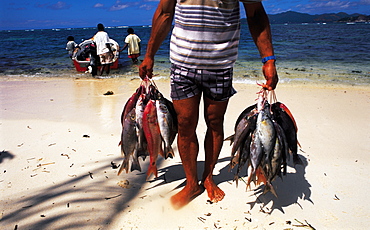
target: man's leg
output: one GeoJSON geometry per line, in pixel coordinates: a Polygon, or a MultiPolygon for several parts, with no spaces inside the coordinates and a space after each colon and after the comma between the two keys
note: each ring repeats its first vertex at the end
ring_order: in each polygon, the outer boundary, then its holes
{"type": "Polygon", "coordinates": [[[104,64],[102,64],[101,67],[100,72],[100,76],[102,76],[106,65],[104,64]]]}
{"type": "Polygon", "coordinates": [[[199,115],[199,107],[200,99],[201,95],[197,95],[190,98],[181,100],[173,100],[174,107],[177,113],[178,123],[178,134],[177,139],[178,148],[184,170],[186,177],[186,184],[184,188],[179,192],[171,197],[171,202],[174,208],[178,209],[188,204],[192,200],[203,192],[203,190],[198,182],[197,173],[197,157],[199,149],[199,145],[196,133],[196,129],[198,121],[199,115]]]}
{"type": "Polygon", "coordinates": [[[213,179],[213,171],[217,162],[223,144],[224,134],[223,126],[224,120],[224,116],[228,104],[228,100],[220,102],[211,100],[211,99],[204,97],[204,113],[205,119],[207,126],[205,141],[205,166],[203,175],[202,182],[207,191],[209,197],[212,202],[217,202],[223,199],[225,194],[215,183],[213,179]]]}
{"type": "Polygon", "coordinates": [[[106,67],[106,71],[107,75],[109,75],[111,66],[111,64],[107,64],[106,67]]]}

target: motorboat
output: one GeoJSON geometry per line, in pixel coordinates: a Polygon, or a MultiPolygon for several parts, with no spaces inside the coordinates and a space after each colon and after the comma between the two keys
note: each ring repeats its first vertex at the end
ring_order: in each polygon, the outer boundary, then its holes
{"type": "MultiPolygon", "coordinates": [[[[95,53],[91,51],[95,48],[95,52],[96,54],[96,49],[94,41],[91,38],[80,43],[75,49],[72,56],[72,60],[75,67],[77,71],[82,72],[87,72],[90,65],[93,53],[95,53]]],[[[119,56],[119,45],[115,40],[111,39],[110,38],[111,50],[113,51],[114,57],[113,62],[111,65],[111,69],[116,69],[118,68],[119,56]]],[[[100,68],[100,66],[97,67],[100,68]]]]}

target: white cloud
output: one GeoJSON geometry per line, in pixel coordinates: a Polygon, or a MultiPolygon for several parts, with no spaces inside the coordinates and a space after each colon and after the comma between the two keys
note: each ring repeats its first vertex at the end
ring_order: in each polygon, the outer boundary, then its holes
{"type": "Polygon", "coordinates": [[[56,2],[58,3],[52,4],[48,3],[44,4],[36,4],[36,7],[39,8],[46,8],[50,9],[57,10],[69,9],[71,6],[67,4],[68,3],[61,1],[56,2]]]}
{"type": "Polygon", "coordinates": [[[117,0],[115,4],[112,6],[111,6],[109,10],[112,11],[116,11],[124,9],[130,6],[128,5],[130,4],[124,4],[120,2],[122,1],[118,0],[117,0]]]}
{"type": "Polygon", "coordinates": [[[98,3],[97,3],[92,7],[97,8],[103,8],[104,6],[104,4],[98,3]]]}
{"type": "Polygon", "coordinates": [[[110,6],[110,11],[116,11],[124,9],[128,7],[130,5],[124,4],[117,4],[119,5],[115,5],[111,7],[110,6]]]}
{"type": "Polygon", "coordinates": [[[147,10],[150,10],[154,8],[156,6],[145,4],[142,5],[141,4],[139,8],[147,10]]]}

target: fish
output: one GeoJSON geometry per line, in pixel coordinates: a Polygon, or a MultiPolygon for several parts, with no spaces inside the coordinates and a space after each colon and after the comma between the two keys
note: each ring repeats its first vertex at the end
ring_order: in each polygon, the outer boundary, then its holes
{"type": "Polygon", "coordinates": [[[297,138],[297,126],[292,114],[284,103],[276,102],[270,105],[267,99],[267,92],[262,89],[256,103],[244,109],[237,119],[234,129],[234,134],[225,139],[230,141],[230,145],[232,145],[231,151],[230,170],[237,166],[237,170],[234,176],[234,180],[238,186],[239,175],[245,164],[247,168],[247,190],[253,181],[255,185],[264,184],[264,189],[263,194],[270,192],[277,197],[277,194],[272,184],[277,176],[286,175],[287,167],[287,160],[291,151],[294,163],[300,160],[297,153],[297,145],[299,145],[297,138]]]}
{"type": "Polygon", "coordinates": [[[283,149],[283,144],[281,143],[279,138],[276,138],[272,157],[271,160],[271,170],[267,172],[266,173],[271,180],[272,182],[278,174],[281,173],[281,169],[283,149]]]}
{"type": "Polygon", "coordinates": [[[263,151],[264,159],[266,163],[266,167],[271,167],[270,163],[271,155],[272,155],[276,137],[276,132],[271,118],[270,107],[269,105],[266,101],[263,108],[259,113],[257,117],[256,132],[256,134],[258,137],[262,146],[263,151]]]}
{"type": "Polygon", "coordinates": [[[224,139],[226,140],[223,141],[230,141],[230,145],[232,145],[234,141],[235,137],[235,134],[237,130],[237,128],[242,119],[246,119],[245,118],[252,110],[257,108],[257,104],[253,104],[255,105],[252,105],[246,108],[238,117],[235,125],[234,130],[235,133],[232,135],[224,139]]]}
{"type": "MultiPolygon", "coordinates": [[[[293,157],[293,161],[296,166],[296,164],[303,165],[303,161],[299,158],[298,153],[298,147],[297,130],[295,120],[292,120],[292,116],[287,113],[285,109],[281,109],[283,108],[281,107],[286,108],[286,106],[282,106],[282,104],[277,102],[277,103],[272,104],[271,109],[273,113],[274,119],[281,127],[283,129],[288,145],[289,150],[290,150],[293,157]]],[[[290,111],[289,112],[291,115],[290,111]]]]}
{"type": "Polygon", "coordinates": [[[241,119],[245,118],[247,115],[248,114],[253,110],[257,109],[257,104],[254,104],[250,106],[243,110],[241,114],[238,117],[236,121],[235,127],[234,128],[234,132],[236,129],[236,127],[238,123],[239,123],[241,119]]]}
{"type": "Polygon", "coordinates": [[[252,137],[253,133],[251,131],[246,138],[244,143],[241,147],[241,152],[239,160],[237,173],[239,174],[241,170],[241,169],[247,162],[247,166],[249,165],[250,159],[250,146],[252,141],[252,137]]]}
{"type": "MultiPolygon", "coordinates": [[[[118,172],[118,175],[120,175],[124,169],[128,174],[130,160],[133,156],[137,142],[136,129],[136,115],[135,108],[134,108],[129,112],[128,112],[124,120],[123,131],[122,129],[121,140],[121,153],[124,157],[121,167],[118,172]]],[[[133,163],[131,171],[137,169],[140,171],[140,166],[138,160],[136,163],[135,158],[134,158],[132,163],[133,163]]]]}
{"type": "Polygon", "coordinates": [[[137,101],[139,97],[143,92],[146,89],[142,86],[143,85],[139,86],[129,99],[127,100],[124,106],[123,111],[121,117],[122,125],[124,125],[124,120],[126,117],[127,113],[128,113],[134,108],[135,108],[137,101]]]}
{"type": "Polygon", "coordinates": [[[159,124],[158,124],[156,108],[155,104],[155,100],[149,100],[149,101],[145,108],[143,116],[143,130],[148,144],[147,147],[149,152],[150,160],[149,166],[147,172],[147,180],[153,173],[157,179],[158,175],[156,163],[158,155],[164,156],[163,151],[161,144],[162,141],[160,131],[159,124]]]}
{"type": "MultiPolygon", "coordinates": [[[[289,155],[288,144],[283,130],[280,125],[275,122],[274,123],[278,141],[281,148],[281,164],[283,171],[283,175],[286,175],[287,169],[287,158],[289,155]]],[[[281,169],[276,169],[277,171],[277,175],[281,176],[281,169]]],[[[274,152],[274,157],[278,157],[275,154],[274,152]]],[[[276,149],[276,146],[275,147],[276,149]]],[[[273,167],[274,169],[274,166],[273,167]]]]}
{"type": "Polygon", "coordinates": [[[164,146],[164,156],[166,160],[168,157],[173,158],[174,156],[174,152],[171,146],[173,142],[177,132],[177,127],[174,123],[174,119],[167,105],[168,103],[164,98],[163,96],[156,100],[156,104],[157,116],[161,136],[163,140],[164,146]]]}
{"type": "Polygon", "coordinates": [[[251,167],[252,169],[248,176],[247,183],[247,189],[250,184],[252,180],[254,180],[255,174],[256,176],[256,171],[258,167],[259,166],[263,156],[263,151],[260,138],[257,134],[257,130],[254,130],[254,131],[251,138],[250,149],[250,157],[251,167]]]}
{"type": "Polygon", "coordinates": [[[233,139],[233,143],[231,155],[233,156],[237,150],[240,146],[241,142],[245,140],[246,135],[252,130],[254,130],[256,126],[257,111],[258,110],[254,109],[247,113],[245,117],[241,119],[236,128],[235,133],[233,139]]]}
{"type": "Polygon", "coordinates": [[[136,145],[137,157],[141,156],[144,161],[147,155],[149,155],[147,149],[147,142],[144,134],[142,121],[145,108],[147,102],[146,101],[146,96],[145,94],[141,94],[138,99],[135,107],[136,111],[136,124],[137,128],[136,129],[136,133],[138,138],[137,147],[136,145]]]}
{"type": "Polygon", "coordinates": [[[234,179],[232,180],[236,181],[236,185],[238,186],[238,181],[240,172],[244,165],[247,163],[247,167],[250,163],[250,146],[252,138],[252,134],[250,131],[244,142],[242,142],[240,147],[239,147],[237,155],[232,158],[230,168],[231,166],[231,170],[236,164],[238,165],[237,170],[237,171],[234,176],[234,179]]]}

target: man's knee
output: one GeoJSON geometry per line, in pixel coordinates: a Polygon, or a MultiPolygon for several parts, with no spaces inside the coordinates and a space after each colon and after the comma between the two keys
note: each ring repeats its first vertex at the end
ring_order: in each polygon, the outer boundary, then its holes
{"type": "Polygon", "coordinates": [[[223,129],[224,117],[223,115],[221,116],[208,116],[206,119],[206,121],[207,127],[213,130],[218,131],[222,131],[223,129]]]}
{"type": "Polygon", "coordinates": [[[197,119],[193,118],[185,118],[178,117],[178,132],[184,134],[190,134],[194,132],[195,132],[197,124],[197,119]]]}

